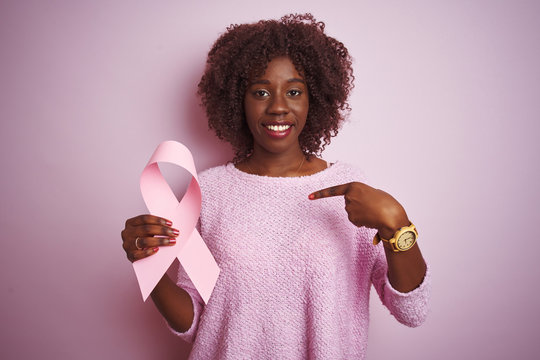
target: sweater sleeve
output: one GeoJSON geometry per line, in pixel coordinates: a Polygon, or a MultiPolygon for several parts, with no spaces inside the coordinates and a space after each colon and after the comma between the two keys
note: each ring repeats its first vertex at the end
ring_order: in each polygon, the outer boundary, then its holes
{"type": "MultiPolygon", "coordinates": [[[[193,304],[193,308],[194,314],[193,321],[191,327],[185,332],[179,332],[175,330],[167,323],[168,326],[171,331],[185,341],[189,343],[193,343],[196,336],[200,318],[204,308],[204,302],[202,298],[198,292],[181,264],[179,264],[177,283],[178,286],[186,291],[190,296],[193,304]]],[[[197,225],[197,231],[200,231],[200,221],[197,225]]]]}
{"type": "Polygon", "coordinates": [[[171,331],[185,341],[189,343],[193,343],[197,332],[200,317],[204,307],[204,303],[201,297],[198,292],[186,273],[181,264],[179,265],[178,278],[177,285],[186,291],[187,291],[191,298],[193,304],[193,308],[194,314],[193,321],[191,327],[185,332],[179,332],[175,330],[167,323],[168,326],[171,331]]]}
{"type": "Polygon", "coordinates": [[[429,265],[427,266],[426,273],[422,282],[417,288],[407,293],[403,293],[393,288],[388,279],[388,267],[382,243],[377,246],[377,253],[372,274],[372,282],[382,302],[389,310],[392,315],[401,323],[410,327],[416,327],[422,324],[425,320],[427,316],[429,308],[429,301],[431,290],[431,275],[429,265]]]}

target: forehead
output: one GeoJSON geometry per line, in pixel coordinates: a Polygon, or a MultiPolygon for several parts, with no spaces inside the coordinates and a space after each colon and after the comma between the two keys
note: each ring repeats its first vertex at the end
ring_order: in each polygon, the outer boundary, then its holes
{"type": "Polygon", "coordinates": [[[258,77],[252,80],[268,80],[272,81],[296,79],[303,79],[302,74],[298,71],[289,57],[285,56],[280,56],[271,60],[262,74],[258,77]]]}

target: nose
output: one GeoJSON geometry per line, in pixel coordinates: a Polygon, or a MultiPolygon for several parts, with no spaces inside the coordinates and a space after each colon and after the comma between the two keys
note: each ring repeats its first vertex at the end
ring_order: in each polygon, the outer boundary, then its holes
{"type": "Polygon", "coordinates": [[[289,109],[287,101],[285,95],[277,94],[272,97],[267,109],[267,113],[274,115],[284,115],[288,113],[289,109]]]}

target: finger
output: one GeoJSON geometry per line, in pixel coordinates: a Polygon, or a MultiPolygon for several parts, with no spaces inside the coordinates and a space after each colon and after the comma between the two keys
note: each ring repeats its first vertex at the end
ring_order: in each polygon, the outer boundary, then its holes
{"type": "Polygon", "coordinates": [[[338,185],[327,188],[312,193],[307,197],[311,200],[335,196],[341,196],[346,194],[350,186],[350,182],[346,184],[338,185]]]}
{"type": "Polygon", "coordinates": [[[179,230],[165,226],[144,224],[144,225],[135,226],[133,229],[133,233],[136,238],[136,236],[145,237],[159,236],[172,237],[177,237],[179,234],[179,230]]]}
{"type": "Polygon", "coordinates": [[[172,238],[164,237],[137,237],[133,243],[133,248],[137,248],[138,250],[142,249],[151,248],[162,246],[170,246],[176,244],[176,239],[172,238]]]}
{"type": "Polygon", "coordinates": [[[149,224],[168,226],[172,226],[172,222],[170,220],[160,217],[148,214],[144,214],[146,215],[140,215],[136,217],[127,220],[126,223],[126,228],[128,225],[135,226],[149,224]]]}
{"type": "Polygon", "coordinates": [[[156,253],[156,252],[160,249],[156,247],[154,248],[147,249],[141,250],[136,250],[127,254],[128,259],[132,262],[148,257],[156,253]]]}

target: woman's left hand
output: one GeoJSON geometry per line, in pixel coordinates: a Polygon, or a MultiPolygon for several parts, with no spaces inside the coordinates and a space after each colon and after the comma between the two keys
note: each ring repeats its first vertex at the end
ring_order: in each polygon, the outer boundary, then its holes
{"type": "Polygon", "coordinates": [[[398,201],[389,194],[383,191],[360,182],[350,182],[350,183],[334,186],[317,191],[309,195],[309,199],[313,200],[335,196],[344,196],[345,202],[345,210],[347,211],[349,220],[355,225],[359,227],[363,226],[371,228],[378,229],[380,236],[387,239],[391,238],[398,229],[402,227],[410,224],[404,209],[398,201]]]}
{"type": "MultiPolygon", "coordinates": [[[[410,224],[405,211],[399,202],[387,193],[359,182],[352,182],[347,184],[339,185],[317,191],[309,195],[309,199],[313,200],[333,196],[345,196],[345,207],[350,221],[357,226],[362,226],[377,229],[382,239],[391,239],[397,230],[410,224]]],[[[416,243],[412,248],[404,252],[395,252],[385,246],[385,252],[388,265],[388,278],[394,289],[405,293],[417,288],[421,283],[426,273],[426,264],[416,243]]]]}

